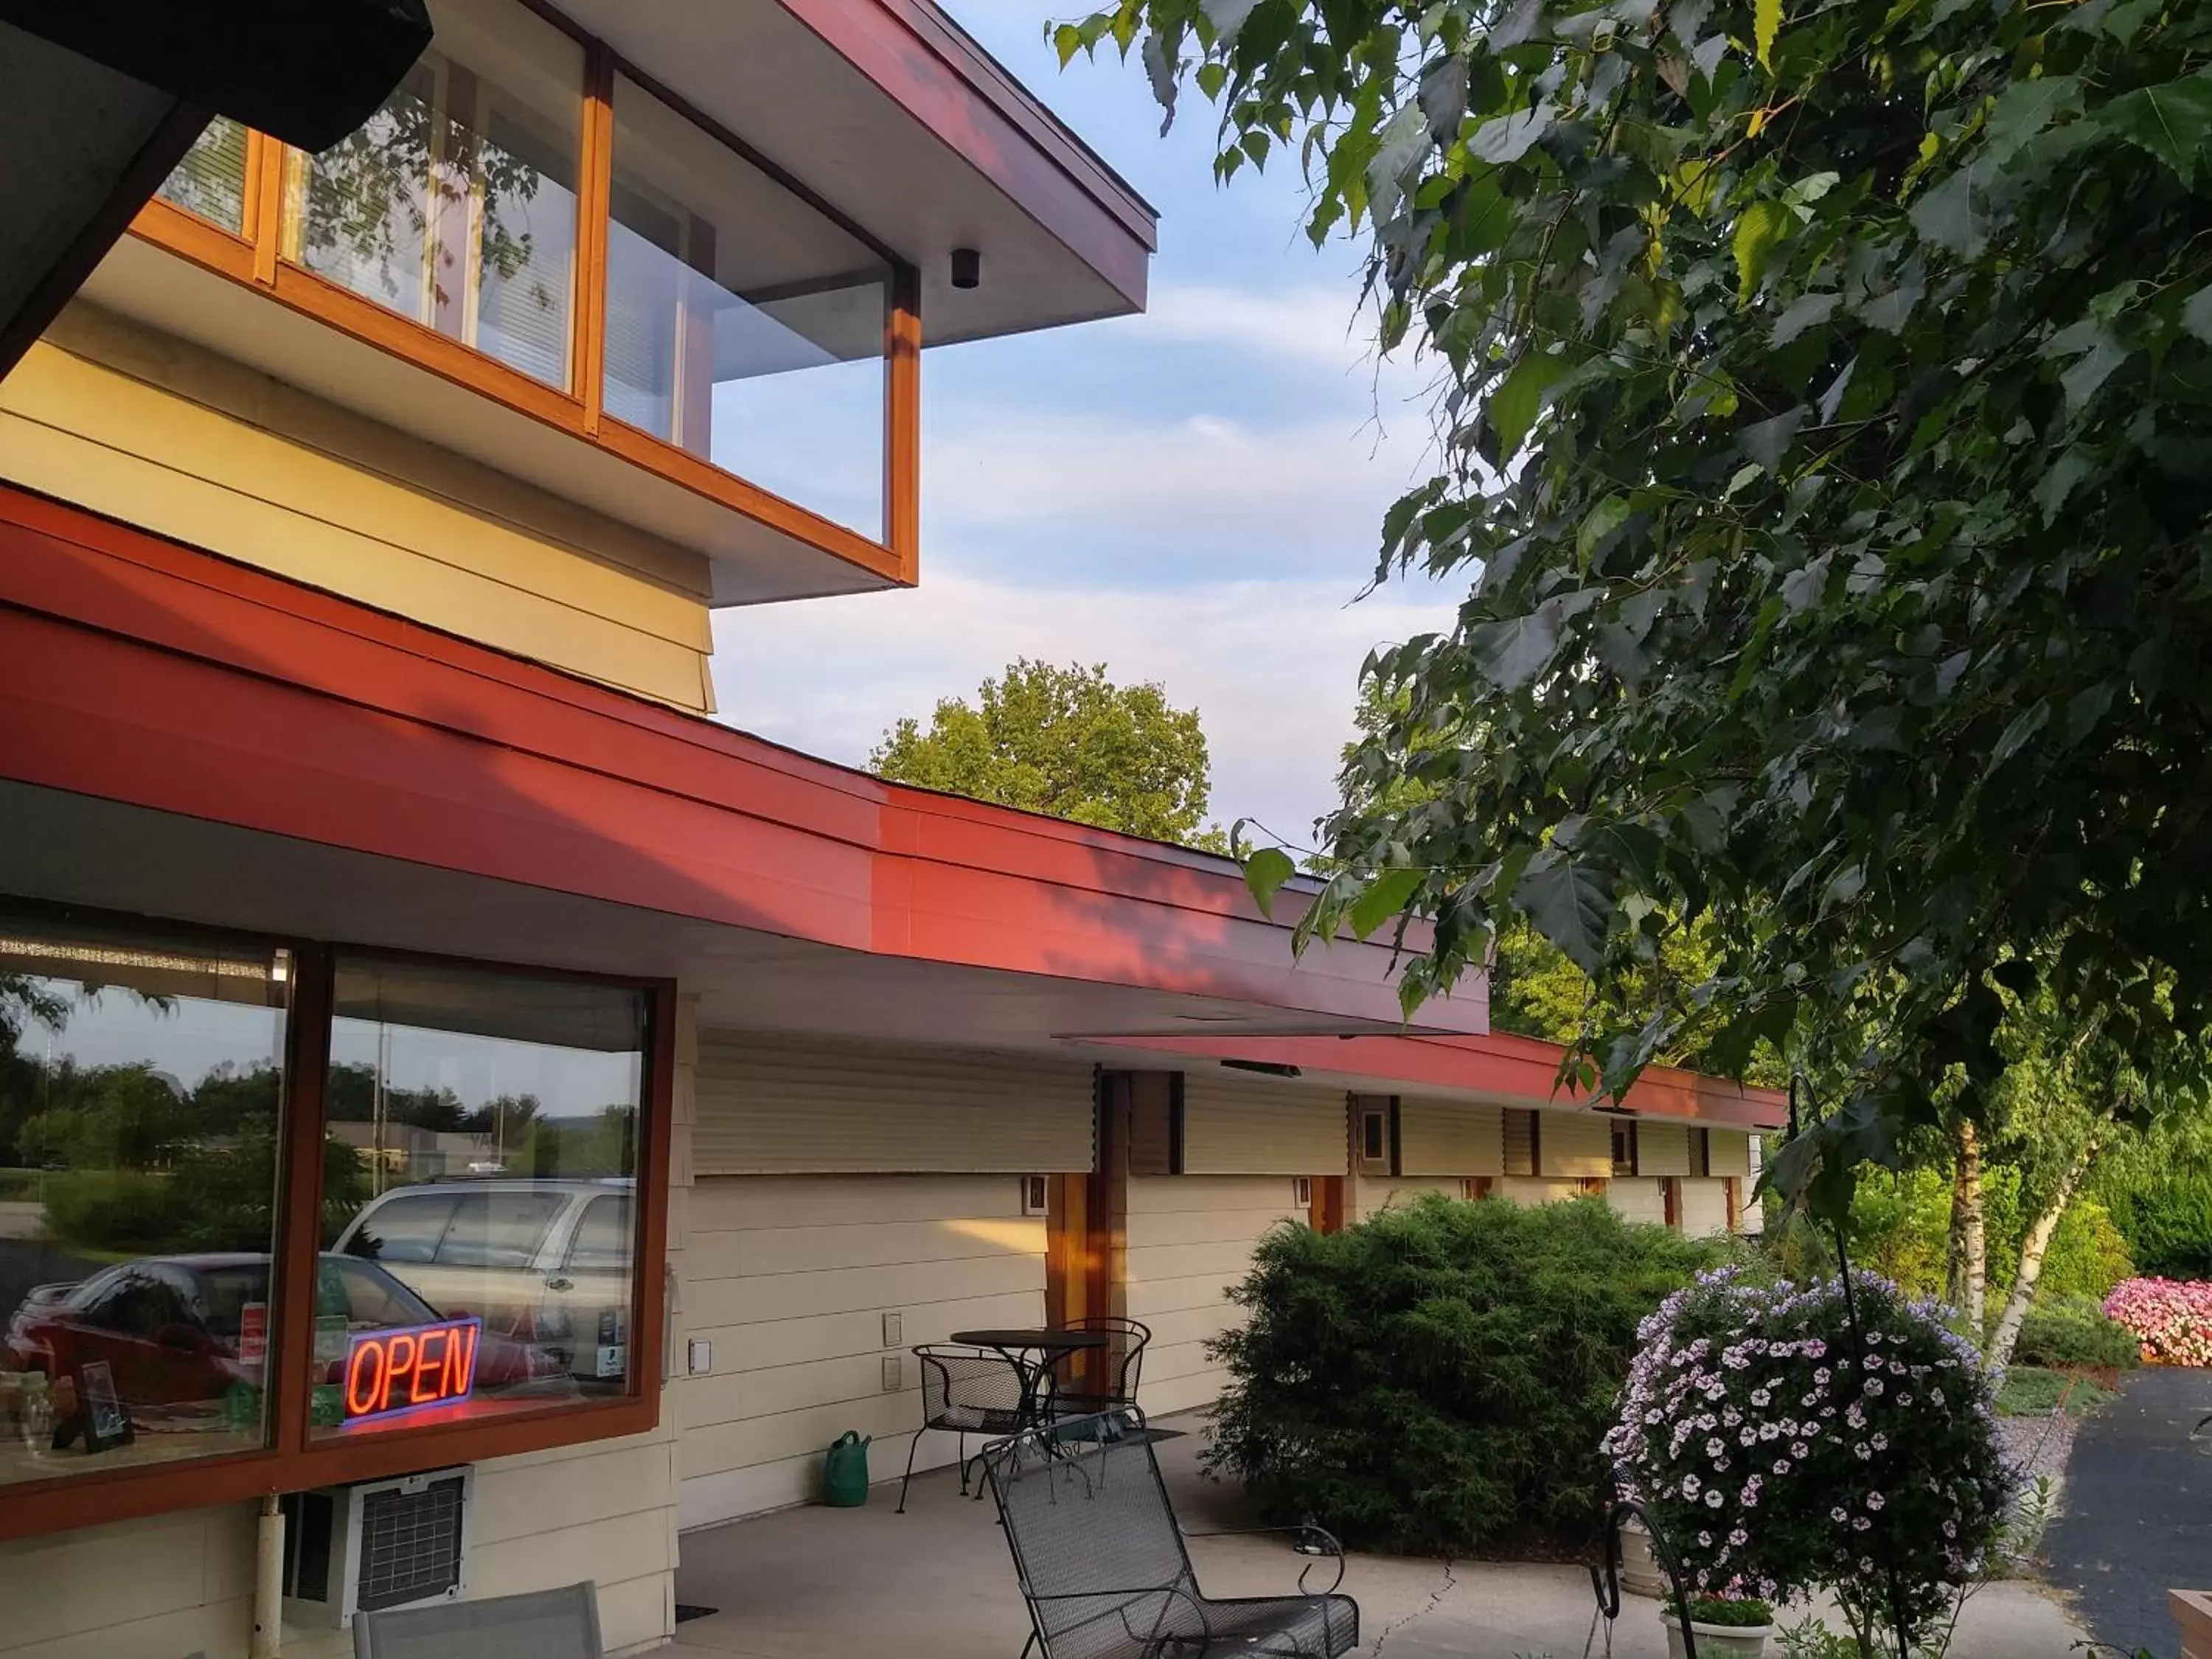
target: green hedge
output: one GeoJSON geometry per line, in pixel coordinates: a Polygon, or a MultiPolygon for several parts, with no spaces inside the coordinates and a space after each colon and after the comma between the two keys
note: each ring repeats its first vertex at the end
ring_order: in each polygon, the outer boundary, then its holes
{"type": "Polygon", "coordinates": [[[2066,1295],[2040,1300],[2031,1309],[2023,1322],[2012,1356],[2014,1364],[2062,1370],[2081,1368],[2131,1368],[2139,1363],[2139,1341],[2130,1331],[2106,1316],[2095,1297],[2081,1295],[2066,1295]]]}
{"type": "Polygon", "coordinates": [[[2142,1274],[2186,1280],[2212,1279],[2212,1180],[2201,1176],[2176,1176],[2136,1182],[2106,1195],[2113,1219],[2127,1243],[2136,1268],[2142,1274]]]}
{"type": "Polygon", "coordinates": [[[1330,1236],[1286,1224],[1262,1241],[1250,1276],[1231,1293],[1250,1319],[1211,1346],[1232,1379],[1216,1411],[1209,1471],[1243,1482],[1274,1521],[1316,1520],[1352,1545],[1429,1554],[1522,1549],[1589,1538],[1610,1482],[1599,1447],[1635,1352],[1637,1324],[1720,1252],[1661,1227],[1627,1223],[1600,1199],[1534,1206],[1430,1198],[1330,1236]]]}

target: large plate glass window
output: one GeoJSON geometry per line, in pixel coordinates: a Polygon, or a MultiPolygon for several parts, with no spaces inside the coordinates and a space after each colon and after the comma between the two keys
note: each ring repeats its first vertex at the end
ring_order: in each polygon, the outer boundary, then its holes
{"type": "Polygon", "coordinates": [[[881,256],[669,105],[625,77],[616,77],[611,216],[609,231],[604,404],[607,413],[870,538],[884,536],[884,334],[890,275],[881,256]]]}
{"type": "Polygon", "coordinates": [[[235,234],[242,234],[244,227],[248,137],[246,127],[231,117],[215,116],[159,190],[158,198],[235,234]]]}
{"type": "Polygon", "coordinates": [[[267,1441],[271,1290],[291,962],[285,951],[161,933],[58,926],[0,913],[0,1490],[11,1483],[260,1449],[267,1441]]]}
{"type": "Polygon", "coordinates": [[[435,42],[365,125],[319,155],[290,155],[284,256],[298,264],[550,385],[569,385],[584,60],[578,43],[510,0],[432,0],[435,42]]]}
{"type": "Polygon", "coordinates": [[[628,1392],[636,1269],[635,1182],[645,1076],[647,1000],[642,991],[580,981],[342,955],[336,971],[327,1096],[324,1250],[319,1276],[310,1415],[318,1436],[361,1432],[388,1423],[494,1414],[628,1392]]]}

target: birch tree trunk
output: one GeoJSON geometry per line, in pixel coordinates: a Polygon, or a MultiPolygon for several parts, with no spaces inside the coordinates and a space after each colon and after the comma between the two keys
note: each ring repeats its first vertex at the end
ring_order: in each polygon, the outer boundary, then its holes
{"type": "Polygon", "coordinates": [[[1954,1129],[1954,1221],[1958,1254],[1958,1291],[1955,1304],[1966,1317],[1971,1333],[1978,1341],[1985,1328],[1987,1266],[1981,1158],[1978,1132],[1972,1122],[1962,1120],[1954,1129]]]}
{"type": "Polygon", "coordinates": [[[2086,1143],[2069,1165],[2049,1201],[2028,1229],[2022,1243],[2020,1263],[2009,1296],[1985,1350],[1986,1364],[1994,1371],[2007,1368],[2041,1273],[2050,1243],[2095,1154],[2094,1139],[2086,1143]]]}

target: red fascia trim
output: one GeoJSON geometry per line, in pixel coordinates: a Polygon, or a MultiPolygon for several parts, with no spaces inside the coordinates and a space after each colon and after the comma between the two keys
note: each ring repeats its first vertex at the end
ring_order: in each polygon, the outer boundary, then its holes
{"type": "MultiPolygon", "coordinates": [[[[1261,919],[1234,868],[1200,854],[895,786],[20,491],[0,489],[0,698],[15,706],[1,716],[0,775],[447,868],[878,953],[1260,1002],[1330,1018],[1396,1019],[1386,949],[1345,943],[1292,966],[1285,929],[1261,919]]],[[[1472,1000],[1432,1023],[1446,1029],[1480,1026],[1472,1000]]]]}
{"type": "MultiPolygon", "coordinates": [[[[1372,1079],[1377,1092],[1411,1092],[1425,1086],[1514,1097],[1534,1106],[1578,1106],[1581,1100],[1559,1088],[1559,1070],[1568,1051],[1560,1044],[1503,1033],[1465,1036],[1401,1035],[1261,1037],[1134,1037],[1112,1040],[1132,1048],[1206,1059],[1237,1059],[1297,1066],[1305,1072],[1372,1079]]],[[[1787,1095],[1677,1068],[1648,1066],[1623,1103],[1636,1115],[1739,1125],[1759,1130],[1778,1129],[1787,1123],[1787,1095]]]]}
{"type": "Polygon", "coordinates": [[[1157,244],[1156,214],[1024,88],[925,0],[781,0],[790,12],[928,131],[998,185],[1022,210],[1081,257],[1138,310],[1145,306],[1148,257],[1157,244]]]}

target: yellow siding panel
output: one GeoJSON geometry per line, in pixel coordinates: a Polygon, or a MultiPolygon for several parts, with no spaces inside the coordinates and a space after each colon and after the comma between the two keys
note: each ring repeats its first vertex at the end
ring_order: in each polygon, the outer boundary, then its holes
{"type": "Polygon", "coordinates": [[[1431,1194],[1459,1200],[1464,1194],[1460,1180],[1430,1180],[1364,1177],[1352,1177],[1350,1211],[1352,1219],[1366,1219],[1392,1206],[1405,1207],[1431,1194]]]}
{"type": "Polygon", "coordinates": [[[1497,1105],[1408,1097],[1401,1098],[1401,1174],[1408,1176],[1492,1176],[1504,1173],[1504,1110],[1497,1105]]]}
{"type": "MultiPolygon", "coordinates": [[[[500,648],[688,708],[707,708],[703,664],[711,651],[704,559],[659,543],[639,550],[633,532],[549,505],[550,498],[282,387],[268,418],[293,424],[270,426],[46,343],[38,345],[0,388],[0,467],[11,480],[149,529],[500,648]],[[345,428],[323,435],[346,447],[329,450],[297,436],[319,418],[345,428]],[[562,520],[558,531],[531,520],[532,512],[562,520]]],[[[226,383],[240,375],[272,388],[275,384],[202,354],[190,366],[226,383]]]]}
{"type": "Polygon", "coordinates": [[[1605,1193],[1608,1201],[1627,1219],[1663,1224],[1665,1218],[1665,1205],[1660,1182],[1656,1177],[1615,1177],[1609,1179],[1605,1193]]]}
{"type": "Polygon", "coordinates": [[[1504,1177],[1496,1182],[1493,1190],[1497,1195],[1517,1203],[1533,1205],[1570,1200],[1581,1195],[1581,1189],[1576,1182],[1570,1180],[1554,1180],[1522,1177],[1504,1177]]]}
{"type": "Polygon", "coordinates": [[[1546,1177],[1572,1179],[1609,1176],[1612,1168],[1610,1118],[1588,1113],[1547,1111],[1539,1120],[1539,1141],[1542,1166],[1540,1173],[1546,1177]]]}
{"type": "MultiPolygon", "coordinates": [[[[1218,1394],[1225,1375],[1205,1352],[1204,1343],[1241,1323],[1245,1315],[1228,1301],[1227,1289],[1248,1275],[1254,1248],[1270,1229],[1285,1222],[1304,1223],[1307,1213],[1293,1206],[1290,1182],[1279,1176],[1133,1177],[1127,1184],[1126,1313],[1152,1328],[1153,1340],[1146,1355],[1139,1401],[1153,1414],[1210,1403],[1218,1394]]],[[[1332,1096],[1338,1153],[1342,1156],[1342,1104],[1332,1096]]]]}
{"type": "Polygon", "coordinates": [[[1747,1133],[1719,1128],[1708,1129],[1710,1166],[1707,1173],[1713,1177],[1734,1176],[1748,1177],[1752,1171],[1749,1157],[1749,1136],[1747,1133]]]}
{"type": "Polygon", "coordinates": [[[1092,1068],[1081,1063],[902,1047],[830,1043],[716,1032],[702,1033],[693,1146],[695,1170],[701,1175],[821,1172],[1043,1172],[1088,1170],[1094,1158],[1092,1068]]]}
{"type": "Polygon", "coordinates": [[[1694,1237],[1721,1236],[1728,1231],[1725,1182],[1719,1179],[1690,1178],[1681,1181],[1681,1224],[1684,1234],[1694,1237]]]}
{"type": "Polygon", "coordinates": [[[1688,1126],[1642,1119],[1637,1125],[1637,1152],[1639,1174],[1649,1176],[1686,1176],[1690,1173],[1690,1131],[1688,1126]]]}
{"type": "Polygon", "coordinates": [[[1346,1172],[1347,1158],[1346,1101],[1341,1093],[1217,1070],[1184,1074],[1184,1170],[1188,1174],[1315,1175],[1346,1172]]]}

